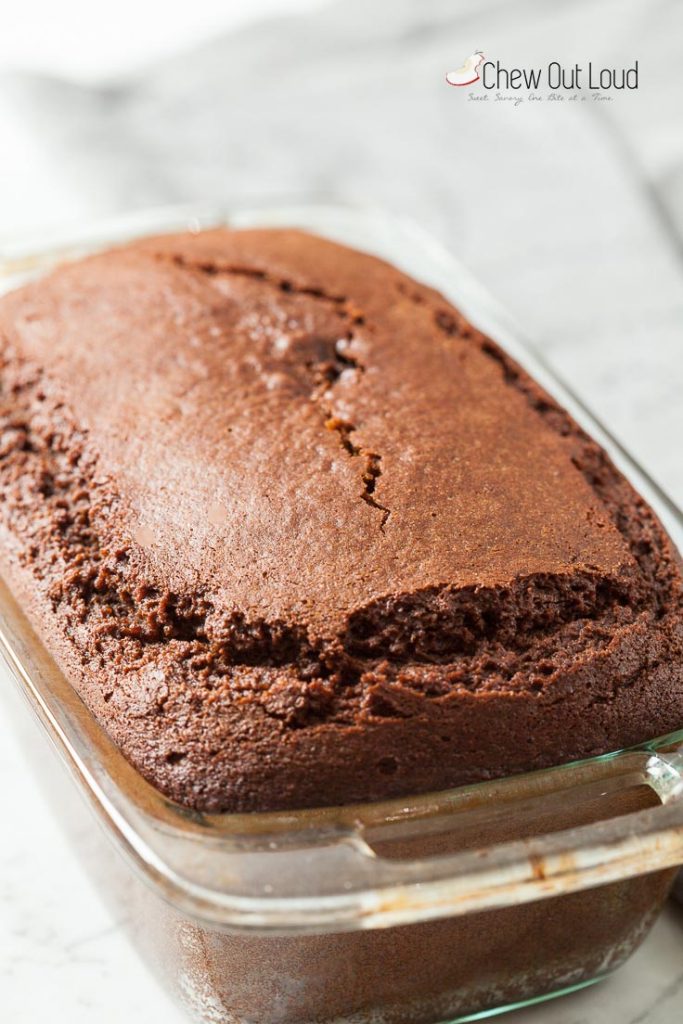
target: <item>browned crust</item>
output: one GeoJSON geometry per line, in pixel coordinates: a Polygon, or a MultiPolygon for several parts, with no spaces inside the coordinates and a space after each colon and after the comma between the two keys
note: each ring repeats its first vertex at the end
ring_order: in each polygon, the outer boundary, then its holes
{"type": "MultiPolygon", "coordinates": [[[[63,375],[69,361],[46,368],[32,350],[25,315],[43,285],[34,285],[2,305],[3,356],[0,443],[0,516],[6,573],[69,678],[130,760],[163,791],[181,803],[211,811],[273,809],[351,802],[437,789],[604,752],[667,732],[683,724],[683,638],[680,570],[676,555],[655,516],[593,441],[499,348],[465,322],[441,297],[379,263],[383,288],[393,287],[418,335],[431,323],[427,344],[464,344],[497,370],[491,409],[505,409],[506,395],[520,393],[537,418],[538,430],[560,438],[567,459],[594,496],[586,518],[605,515],[623,540],[624,559],[616,572],[582,561],[564,571],[518,571],[503,585],[479,579],[378,591],[341,615],[314,618],[222,605],[215,581],[166,574],[133,535],[127,500],[89,428],[76,418],[63,375]]],[[[280,292],[277,302],[296,303],[292,334],[304,323],[317,348],[300,373],[308,374],[306,403],[327,433],[336,436],[341,458],[358,465],[356,496],[370,510],[361,528],[389,536],[402,512],[382,492],[383,453],[364,442],[362,426],[340,413],[334,390],[341,379],[356,381],[374,368],[371,355],[355,353],[355,336],[381,331],[381,311],[368,316],[355,299],[328,285],[296,282],[303,263],[330,259],[329,244],[297,236],[296,271],[284,278],[273,231],[249,241],[261,255],[257,265],[197,257],[183,238],[131,248],[135,261],[168,262],[174,273],[247,282],[240,301],[258,306],[260,289],[280,292]]],[[[504,551],[491,560],[499,576],[510,555],[504,551]]],[[[363,259],[339,247],[340,264],[363,259]]],[[[327,557],[324,537],[310,559],[327,557]]],[[[514,432],[515,414],[500,420],[514,432]]],[[[108,261],[99,257],[104,282],[108,261]]]]}

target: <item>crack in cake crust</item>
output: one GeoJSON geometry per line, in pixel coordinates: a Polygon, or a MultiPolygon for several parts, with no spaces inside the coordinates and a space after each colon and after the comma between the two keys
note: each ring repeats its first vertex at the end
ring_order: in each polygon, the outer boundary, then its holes
{"type": "Polygon", "coordinates": [[[383,513],[380,523],[380,531],[384,532],[391,511],[373,496],[381,473],[381,454],[365,450],[351,440],[351,436],[357,429],[356,425],[335,417],[331,409],[323,404],[326,394],[339,378],[344,369],[351,369],[360,374],[366,370],[362,363],[351,354],[349,346],[354,340],[354,329],[365,323],[365,316],[347,296],[327,293],[324,289],[295,285],[287,278],[273,276],[262,268],[248,267],[208,260],[192,260],[177,253],[170,258],[175,265],[211,276],[222,275],[242,276],[267,283],[283,292],[306,296],[331,304],[340,311],[349,322],[349,327],[344,338],[336,342],[330,359],[324,363],[306,364],[314,375],[315,387],[311,397],[313,401],[321,405],[325,416],[325,426],[339,435],[340,444],[351,458],[362,457],[365,463],[362,475],[363,488],[360,494],[361,499],[371,507],[383,513]]]}

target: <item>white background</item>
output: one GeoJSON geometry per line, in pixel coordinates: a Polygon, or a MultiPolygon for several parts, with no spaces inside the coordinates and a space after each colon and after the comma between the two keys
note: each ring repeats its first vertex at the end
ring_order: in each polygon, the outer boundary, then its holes
{"type": "Polygon", "coordinates": [[[25,70],[67,75],[77,81],[94,81],[109,80],[210,37],[217,32],[271,15],[308,10],[325,5],[326,0],[163,0],[157,3],[146,0],[115,0],[109,3],[98,0],[3,0],[0,4],[0,69],[25,70]]]}

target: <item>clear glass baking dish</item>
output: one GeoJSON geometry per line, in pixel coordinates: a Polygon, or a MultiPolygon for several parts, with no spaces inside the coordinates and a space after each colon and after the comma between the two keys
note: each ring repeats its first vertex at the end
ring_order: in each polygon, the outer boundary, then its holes
{"type": "MultiPolygon", "coordinates": [[[[137,945],[197,1022],[256,1024],[345,1022],[387,1024],[473,1020],[589,985],[618,968],[643,940],[667,897],[683,857],[683,711],[680,732],[584,762],[411,799],[285,814],[203,815],[175,805],[154,789],[129,765],[58,670],[5,585],[0,583],[0,650],[19,687],[68,769],[65,788],[54,797],[105,899],[121,908],[137,945]]],[[[411,223],[355,206],[323,203],[228,210],[166,209],[118,219],[68,237],[4,247],[0,253],[2,290],[49,269],[55,262],[143,234],[214,225],[297,225],[382,256],[446,294],[476,325],[496,339],[599,440],[658,513],[676,543],[683,547],[683,516],[521,339],[517,330],[457,261],[411,223]]],[[[47,744],[38,744],[39,771],[50,788],[61,782],[44,762],[47,744]]]]}

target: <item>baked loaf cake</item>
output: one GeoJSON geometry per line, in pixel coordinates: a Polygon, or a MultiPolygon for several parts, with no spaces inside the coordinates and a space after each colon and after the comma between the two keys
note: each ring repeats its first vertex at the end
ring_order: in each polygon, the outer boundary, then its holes
{"type": "Polygon", "coordinates": [[[683,626],[680,561],[654,515],[593,441],[519,367],[436,293],[376,259],[293,230],[212,231],[146,240],[69,265],[1,299],[2,397],[0,480],[3,571],[66,675],[130,761],[171,799],[204,811],[272,810],[363,801],[434,790],[606,752],[683,726],[683,626]]]}

